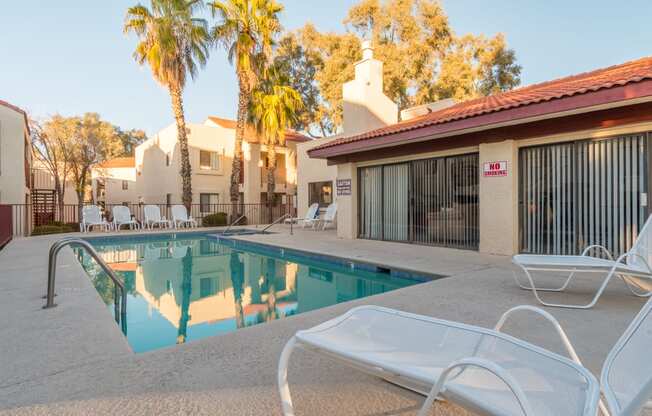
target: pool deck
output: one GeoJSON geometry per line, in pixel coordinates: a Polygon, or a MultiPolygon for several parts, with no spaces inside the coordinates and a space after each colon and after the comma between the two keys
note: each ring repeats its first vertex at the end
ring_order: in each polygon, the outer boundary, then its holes
{"type": "MultiPolygon", "coordinates": [[[[278,358],[284,344],[296,330],[310,327],[360,304],[374,304],[487,327],[493,326],[503,312],[516,304],[535,304],[532,294],[516,288],[511,273],[513,268],[508,257],[485,255],[474,252],[376,241],[338,239],[333,231],[321,232],[297,229],[290,236],[287,227],[277,225],[275,234],[236,237],[261,243],[322,253],[394,267],[444,275],[449,277],[380,295],[333,306],[227,334],[137,355],[132,353],[124,337],[70,249],[62,250],[58,271],[56,308],[43,310],[48,249],[61,235],[16,239],[0,252],[0,414],[30,415],[63,414],[69,415],[106,414],[137,415],[281,415],[275,381],[278,358]]],[[[311,353],[299,351],[292,356],[289,378],[298,415],[360,415],[375,416],[415,414],[422,401],[420,396],[311,353]]],[[[547,308],[564,326],[585,364],[598,376],[605,355],[645,301],[631,296],[620,280],[613,280],[595,308],[587,311],[547,308]]],[[[561,353],[561,346],[552,329],[542,320],[532,315],[522,315],[506,326],[505,331],[561,353]]],[[[598,287],[593,279],[579,278],[566,294],[552,296],[561,301],[583,301],[598,287]]],[[[449,404],[437,404],[432,415],[454,415],[467,413],[449,404]]]]}

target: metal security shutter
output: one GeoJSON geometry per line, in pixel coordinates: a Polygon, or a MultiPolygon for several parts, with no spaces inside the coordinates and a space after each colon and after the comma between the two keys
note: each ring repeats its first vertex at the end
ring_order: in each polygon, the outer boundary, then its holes
{"type": "Polygon", "coordinates": [[[479,245],[478,174],[478,154],[466,155],[422,160],[360,169],[359,222],[360,226],[359,235],[363,238],[472,249],[477,249],[479,245]]]}
{"type": "Polygon", "coordinates": [[[647,168],[648,134],[639,134],[595,140],[587,140],[551,145],[521,148],[519,162],[521,251],[528,253],[555,254],[578,254],[586,245],[601,244],[608,248],[612,253],[621,254],[630,248],[646,218],[647,208],[642,198],[647,198],[647,168]]]}

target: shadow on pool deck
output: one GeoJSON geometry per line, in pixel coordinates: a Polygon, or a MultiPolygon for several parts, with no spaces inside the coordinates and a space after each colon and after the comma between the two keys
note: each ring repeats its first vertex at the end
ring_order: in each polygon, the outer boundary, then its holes
{"type": "MultiPolygon", "coordinates": [[[[57,286],[57,308],[42,311],[48,247],[57,237],[41,237],[16,240],[0,252],[0,352],[0,412],[8,414],[148,414],[276,415],[281,413],[275,382],[277,361],[283,345],[296,330],[312,326],[360,304],[375,304],[491,328],[506,309],[519,304],[534,304],[532,294],[518,289],[512,280],[510,258],[457,250],[361,240],[340,240],[333,233],[296,229],[291,237],[285,227],[278,227],[275,234],[237,237],[262,243],[318,252],[397,267],[445,275],[450,277],[240,330],[229,334],[138,355],[133,354],[110,314],[69,249],[62,251],[57,286]]],[[[292,358],[289,377],[298,415],[413,415],[422,401],[420,396],[310,353],[298,352],[292,358]]],[[[630,295],[620,281],[614,280],[596,307],[587,311],[548,309],[564,326],[586,365],[597,374],[607,352],[644,302],[630,295]]],[[[551,328],[543,321],[530,315],[521,315],[505,328],[508,332],[561,353],[561,346],[551,328]]],[[[593,279],[580,278],[567,295],[551,295],[567,301],[587,299],[597,286],[593,279]]],[[[435,407],[433,415],[465,413],[444,403],[435,407]]]]}

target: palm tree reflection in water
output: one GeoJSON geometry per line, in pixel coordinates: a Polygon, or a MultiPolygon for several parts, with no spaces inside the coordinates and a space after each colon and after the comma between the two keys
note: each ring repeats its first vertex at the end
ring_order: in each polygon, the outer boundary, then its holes
{"type": "Polygon", "coordinates": [[[182,274],[183,278],[182,283],[182,297],[180,321],[179,322],[177,340],[177,344],[182,344],[186,342],[187,328],[190,319],[189,312],[190,300],[192,292],[192,279],[193,261],[191,248],[187,246],[186,252],[182,260],[182,274]]]}
{"type": "Polygon", "coordinates": [[[234,298],[235,310],[235,319],[237,328],[243,328],[245,325],[245,319],[243,307],[243,298],[245,278],[244,273],[244,266],[240,258],[239,252],[231,251],[230,258],[230,272],[234,298]]]}

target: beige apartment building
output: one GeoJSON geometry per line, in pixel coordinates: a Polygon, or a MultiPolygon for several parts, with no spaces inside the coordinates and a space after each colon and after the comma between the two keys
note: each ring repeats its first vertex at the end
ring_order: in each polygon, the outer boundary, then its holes
{"type": "Polygon", "coordinates": [[[32,152],[28,121],[26,112],[10,103],[0,100],[0,204],[25,204],[29,203],[31,184],[32,152]]]}
{"type": "Polygon", "coordinates": [[[95,195],[95,201],[103,205],[112,205],[129,204],[138,202],[137,182],[136,181],[137,176],[135,166],[135,157],[121,157],[106,161],[96,166],[91,170],[92,186],[93,195],[95,195]]]}

